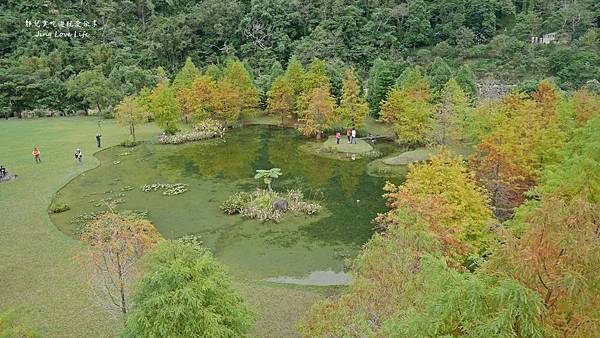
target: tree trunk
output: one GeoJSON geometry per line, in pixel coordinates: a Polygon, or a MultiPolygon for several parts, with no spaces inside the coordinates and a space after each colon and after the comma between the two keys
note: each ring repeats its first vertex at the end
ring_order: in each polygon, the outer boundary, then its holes
{"type": "Polygon", "coordinates": [[[142,23],[142,29],[145,30],[146,26],[145,13],[144,9],[145,5],[142,3],[140,7],[138,12],[142,23]]]}
{"type": "Polygon", "coordinates": [[[444,145],[446,144],[446,133],[445,124],[442,123],[442,131],[441,144],[444,145]]]}
{"type": "Polygon", "coordinates": [[[499,185],[498,180],[499,182],[499,163],[496,163],[494,170],[494,174],[493,179],[495,182],[495,187],[493,188],[491,200],[493,206],[498,207],[499,201],[498,202],[499,185]]]}
{"type": "Polygon", "coordinates": [[[119,253],[116,253],[117,263],[117,269],[119,281],[119,288],[121,304],[121,309],[122,313],[126,315],[127,313],[126,301],[125,296],[125,284],[123,280],[122,266],[121,266],[119,253]]]}
{"type": "Polygon", "coordinates": [[[319,140],[321,139],[321,132],[317,132],[316,139],[319,140]]]}

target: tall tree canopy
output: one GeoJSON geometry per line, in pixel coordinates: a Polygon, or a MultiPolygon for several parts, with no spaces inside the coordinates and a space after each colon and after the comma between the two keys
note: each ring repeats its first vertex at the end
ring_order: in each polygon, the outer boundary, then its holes
{"type": "Polygon", "coordinates": [[[254,318],[253,313],[238,294],[232,289],[229,278],[222,267],[216,262],[210,252],[191,243],[183,243],[171,241],[162,241],[146,258],[144,274],[137,285],[133,296],[134,304],[126,321],[124,337],[155,336],[216,337],[239,337],[246,333],[254,318]]]}
{"type": "Polygon", "coordinates": [[[355,126],[359,128],[363,127],[369,110],[367,103],[362,94],[360,83],[352,69],[346,69],[343,82],[342,93],[338,110],[338,118],[344,127],[355,126]]]}

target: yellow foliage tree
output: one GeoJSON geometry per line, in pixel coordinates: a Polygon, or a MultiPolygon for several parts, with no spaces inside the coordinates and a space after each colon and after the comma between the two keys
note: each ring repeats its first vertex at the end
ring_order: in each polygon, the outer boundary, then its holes
{"type": "Polygon", "coordinates": [[[145,108],[140,104],[139,104],[135,98],[131,96],[126,96],[122,101],[116,108],[114,116],[117,121],[121,124],[127,126],[128,130],[133,142],[136,142],[135,130],[135,126],[141,123],[147,122],[149,114],[145,108]]]}
{"type": "Polygon", "coordinates": [[[442,145],[448,145],[453,143],[462,139],[463,131],[470,108],[468,96],[454,79],[450,79],[442,88],[439,94],[441,102],[437,106],[434,116],[432,131],[432,138],[435,143],[442,145]]]}
{"type": "Polygon", "coordinates": [[[426,141],[431,129],[431,124],[434,107],[431,103],[431,95],[429,91],[420,86],[401,87],[397,85],[392,88],[387,94],[386,98],[381,104],[380,115],[380,119],[384,122],[391,124],[399,142],[409,144],[421,144],[426,141]]]}
{"type": "Polygon", "coordinates": [[[213,110],[211,105],[211,101],[215,91],[215,83],[209,76],[201,75],[193,82],[190,88],[183,89],[178,97],[180,104],[184,110],[188,111],[192,120],[198,122],[211,117],[213,113],[213,110]]]}
{"type": "Polygon", "coordinates": [[[473,172],[469,171],[460,158],[453,156],[448,150],[443,150],[428,163],[414,164],[409,167],[409,173],[405,182],[400,187],[389,183],[385,187],[390,212],[379,216],[376,220],[381,227],[386,228],[398,225],[398,213],[413,212],[428,222],[433,232],[437,234],[445,249],[445,254],[449,260],[449,264],[459,268],[469,255],[478,253],[487,246],[487,239],[485,227],[490,224],[492,216],[489,199],[485,190],[477,186],[473,172]]]}
{"type": "Polygon", "coordinates": [[[258,92],[252,81],[250,74],[241,61],[237,60],[232,60],[227,63],[226,69],[225,67],[222,79],[230,84],[226,87],[232,87],[236,92],[239,97],[239,101],[241,104],[241,110],[253,110],[257,108],[259,99],[258,92]]]}
{"type": "Polygon", "coordinates": [[[316,136],[319,140],[324,130],[331,126],[333,122],[335,109],[336,107],[335,100],[331,95],[329,86],[323,85],[312,91],[311,95],[308,98],[308,106],[301,119],[300,120],[301,124],[299,128],[302,133],[306,136],[316,136]]]}
{"type": "Polygon", "coordinates": [[[369,110],[367,102],[361,95],[361,89],[360,84],[352,68],[345,71],[345,76],[342,87],[342,96],[340,101],[340,105],[338,109],[338,118],[345,127],[353,126],[360,128],[364,126],[366,117],[369,110]]]}
{"type": "Polygon", "coordinates": [[[267,108],[268,112],[281,118],[281,124],[283,125],[286,118],[291,117],[294,107],[295,99],[294,90],[287,77],[284,75],[277,78],[270,89],[267,94],[267,108]]]}
{"type": "Polygon", "coordinates": [[[226,123],[232,123],[238,120],[244,106],[244,99],[237,90],[235,85],[224,79],[217,80],[217,82],[210,101],[210,106],[211,106],[216,118],[225,122],[226,123]]]}
{"type": "Polygon", "coordinates": [[[583,88],[577,91],[572,95],[571,99],[573,106],[573,108],[578,126],[582,126],[586,124],[590,120],[596,116],[600,116],[600,96],[596,95],[587,89],[583,88]]]}

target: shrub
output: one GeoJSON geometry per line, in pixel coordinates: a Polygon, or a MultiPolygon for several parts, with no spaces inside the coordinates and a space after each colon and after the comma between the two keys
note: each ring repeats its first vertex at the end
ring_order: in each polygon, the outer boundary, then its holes
{"type": "Polygon", "coordinates": [[[240,214],[244,217],[252,219],[257,219],[263,222],[265,222],[270,220],[278,223],[282,215],[280,211],[276,210],[271,207],[269,208],[263,207],[258,203],[254,200],[249,203],[241,210],[240,214]]]}
{"type": "Polygon", "coordinates": [[[205,119],[197,124],[195,127],[195,130],[200,131],[206,132],[212,134],[216,136],[223,136],[226,130],[223,124],[219,121],[211,119],[205,119]]]}
{"type": "Polygon", "coordinates": [[[147,255],[142,276],[133,295],[133,305],[127,319],[122,337],[244,337],[254,321],[255,314],[231,285],[231,281],[225,270],[214,258],[209,250],[201,250],[196,246],[174,241],[162,241],[147,255]]]}
{"type": "Polygon", "coordinates": [[[51,205],[50,210],[53,213],[61,213],[66,211],[70,209],[70,207],[66,204],[60,202],[56,202],[51,205]]]}
{"type": "Polygon", "coordinates": [[[180,131],[178,127],[174,124],[167,124],[169,125],[165,126],[164,131],[167,135],[174,135],[180,131]]]}
{"type": "Polygon", "coordinates": [[[127,139],[129,140],[122,141],[120,144],[120,146],[129,148],[134,147],[139,143],[134,141],[127,139]]]}
{"type": "Polygon", "coordinates": [[[281,216],[281,212],[273,208],[272,204],[274,200],[279,199],[279,194],[274,192],[270,193],[266,190],[257,190],[252,194],[250,196],[250,200],[244,205],[240,211],[240,214],[244,217],[253,219],[257,219],[263,222],[270,220],[278,222],[281,216]]]}
{"type": "Polygon", "coordinates": [[[215,120],[207,119],[196,125],[193,130],[186,132],[170,134],[166,133],[161,135],[158,140],[160,144],[179,144],[213,138],[217,136],[222,137],[226,130],[220,122],[215,120]]]}
{"type": "Polygon", "coordinates": [[[319,204],[315,203],[303,202],[299,202],[297,205],[297,210],[303,213],[308,215],[312,215],[317,213],[320,211],[321,207],[319,204]]]}
{"type": "Polygon", "coordinates": [[[239,214],[244,206],[251,200],[252,196],[250,193],[244,192],[238,192],[231,196],[221,204],[220,209],[225,213],[230,215],[235,214],[239,214]]]}
{"type": "Polygon", "coordinates": [[[298,189],[289,189],[286,194],[259,189],[253,193],[239,192],[229,197],[219,208],[226,214],[239,214],[243,217],[253,219],[257,219],[264,222],[269,220],[277,223],[282,216],[284,212],[273,208],[273,202],[282,199],[288,201],[288,211],[310,215],[318,213],[322,206],[315,201],[309,202],[304,201],[304,195],[302,191],[298,189]]]}
{"type": "Polygon", "coordinates": [[[0,311],[0,337],[8,337],[31,338],[40,337],[37,331],[31,328],[24,325],[21,318],[23,315],[20,310],[7,309],[7,310],[0,311]]]}
{"type": "Polygon", "coordinates": [[[192,246],[193,247],[200,250],[204,248],[203,245],[204,244],[200,236],[193,234],[189,234],[184,236],[177,239],[177,241],[183,244],[192,246]]]}

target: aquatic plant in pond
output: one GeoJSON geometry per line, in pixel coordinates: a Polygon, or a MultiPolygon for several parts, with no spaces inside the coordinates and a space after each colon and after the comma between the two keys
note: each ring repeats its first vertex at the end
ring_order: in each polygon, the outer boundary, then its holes
{"type": "Polygon", "coordinates": [[[272,192],[272,183],[274,179],[279,178],[282,174],[281,169],[279,168],[274,168],[267,170],[261,169],[257,169],[254,178],[258,180],[263,179],[263,182],[267,185],[269,192],[272,192]]]}
{"type": "Polygon", "coordinates": [[[278,223],[281,217],[289,211],[292,214],[301,214],[312,215],[318,213],[322,207],[317,201],[305,201],[303,193],[299,190],[290,190],[285,193],[257,189],[254,193],[242,192],[235,193],[221,204],[220,209],[225,213],[230,215],[239,214],[243,217],[253,219],[257,219],[263,222],[269,220],[278,223]]]}
{"type": "Polygon", "coordinates": [[[141,189],[142,191],[147,192],[163,190],[163,195],[168,196],[173,196],[178,195],[184,193],[188,190],[188,185],[183,183],[168,184],[156,183],[151,184],[145,184],[141,189]]]}
{"type": "Polygon", "coordinates": [[[49,210],[52,213],[59,213],[64,212],[70,209],[71,208],[67,205],[63,203],[55,201],[50,207],[49,210]]]}

